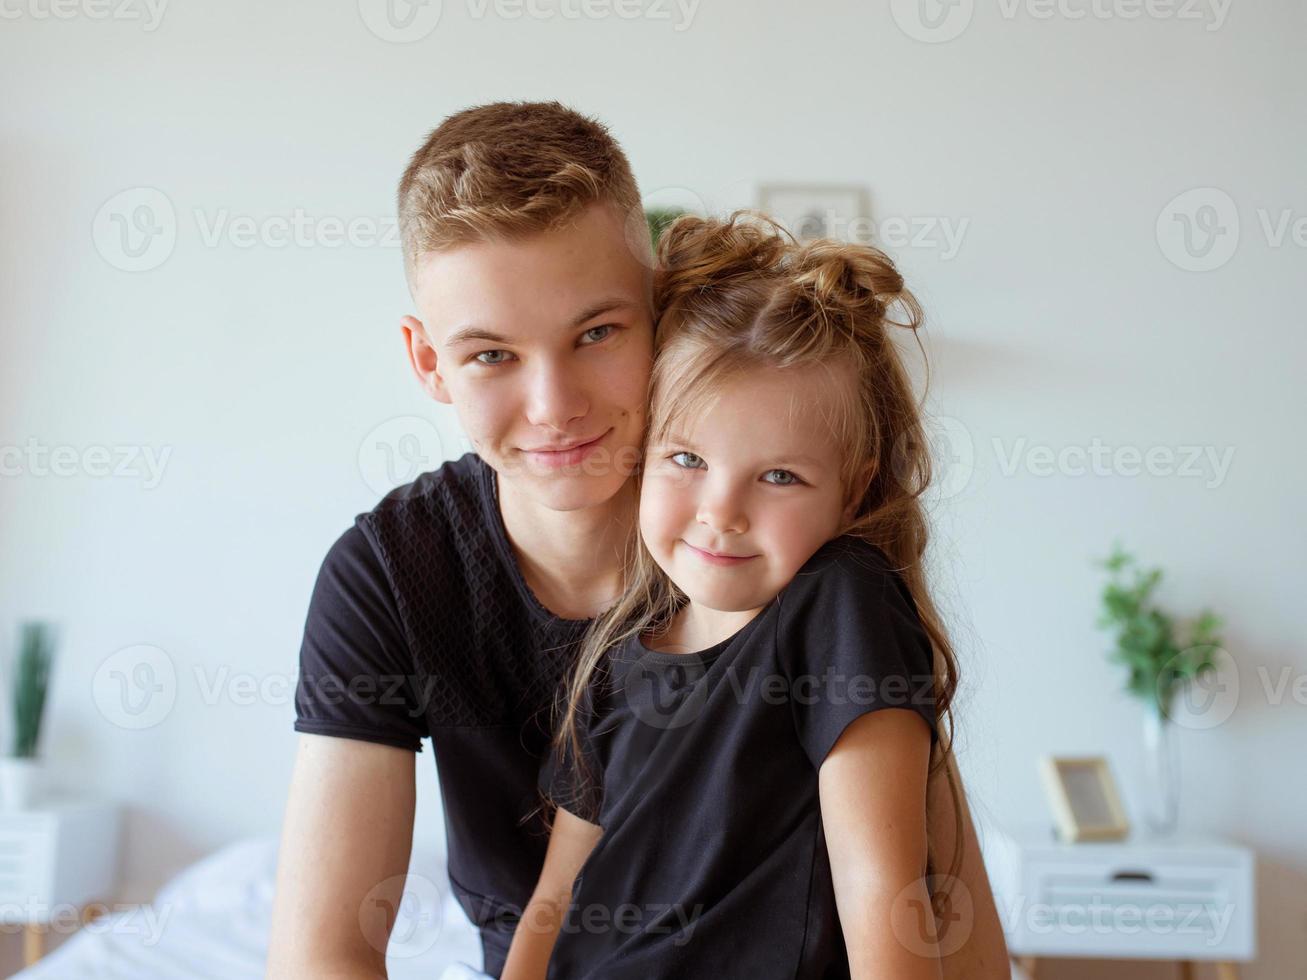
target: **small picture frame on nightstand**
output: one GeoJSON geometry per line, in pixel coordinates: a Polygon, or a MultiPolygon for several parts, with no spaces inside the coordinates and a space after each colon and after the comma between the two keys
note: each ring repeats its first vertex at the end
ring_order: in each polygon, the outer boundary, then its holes
{"type": "Polygon", "coordinates": [[[1041,771],[1045,791],[1062,840],[1069,842],[1122,840],[1129,834],[1129,827],[1114,781],[1105,757],[1066,757],[1046,756],[1041,759],[1041,771]]]}

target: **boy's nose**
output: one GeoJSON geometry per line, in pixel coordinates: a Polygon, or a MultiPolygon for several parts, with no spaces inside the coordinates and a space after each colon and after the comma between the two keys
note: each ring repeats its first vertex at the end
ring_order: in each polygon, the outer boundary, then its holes
{"type": "Polygon", "coordinates": [[[528,420],[534,425],[554,428],[562,432],[570,430],[572,424],[588,412],[589,401],[577,380],[567,370],[556,367],[542,367],[537,372],[531,383],[526,412],[528,420]]]}

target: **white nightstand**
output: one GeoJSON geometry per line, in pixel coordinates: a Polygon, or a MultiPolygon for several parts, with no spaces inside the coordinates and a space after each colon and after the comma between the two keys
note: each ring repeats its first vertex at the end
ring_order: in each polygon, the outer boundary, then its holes
{"type": "Polygon", "coordinates": [[[1253,960],[1256,953],[1254,857],[1248,848],[1208,838],[1135,836],[1120,842],[1062,843],[1048,825],[1011,831],[990,828],[997,838],[986,842],[987,862],[995,866],[994,888],[1010,951],[1034,979],[1039,958],[1165,959],[1181,962],[1184,978],[1192,976],[1192,962],[1214,961],[1221,980],[1238,978],[1237,962],[1253,960]]]}
{"type": "Polygon", "coordinates": [[[27,810],[0,812],[0,923],[24,925],[24,959],[29,966],[43,955],[45,934],[51,926],[71,929],[102,914],[104,907],[85,908],[89,903],[110,901],[115,881],[120,814],[113,804],[66,797],[52,797],[27,810]]]}

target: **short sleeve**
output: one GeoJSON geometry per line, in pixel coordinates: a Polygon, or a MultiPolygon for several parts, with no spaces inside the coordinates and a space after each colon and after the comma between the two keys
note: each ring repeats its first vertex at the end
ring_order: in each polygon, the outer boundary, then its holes
{"type": "Polygon", "coordinates": [[[849,724],[864,714],[893,706],[917,712],[930,726],[932,747],[938,739],[933,670],[933,649],[907,586],[878,547],[845,535],[821,547],[780,596],[781,606],[777,637],[777,656],[785,673],[798,737],[813,766],[819,767],[849,724]]]}
{"type": "Polygon", "coordinates": [[[322,563],[310,601],[299,658],[299,673],[295,696],[295,731],[359,739],[422,752],[421,739],[429,734],[424,711],[417,697],[411,657],[388,578],[366,534],[355,524],[334,543],[322,563]]]}
{"type": "Polygon", "coordinates": [[[585,760],[585,766],[578,765],[578,755],[569,739],[561,747],[553,743],[540,769],[538,781],[538,789],[552,804],[560,807],[591,823],[598,825],[603,794],[601,769],[593,751],[589,735],[589,720],[592,716],[592,699],[588,697],[578,712],[578,737],[581,747],[580,758],[585,760]]]}

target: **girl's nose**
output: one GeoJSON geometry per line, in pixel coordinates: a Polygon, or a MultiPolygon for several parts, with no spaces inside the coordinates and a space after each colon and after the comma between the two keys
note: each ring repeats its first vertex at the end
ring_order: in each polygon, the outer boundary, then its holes
{"type": "Polygon", "coordinates": [[[741,534],[748,530],[749,524],[740,496],[728,487],[708,488],[700,500],[696,519],[715,533],[722,534],[730,533],[741,534]]]}

